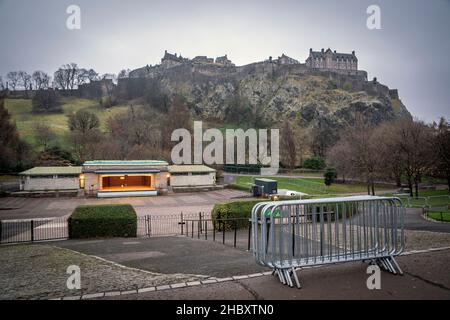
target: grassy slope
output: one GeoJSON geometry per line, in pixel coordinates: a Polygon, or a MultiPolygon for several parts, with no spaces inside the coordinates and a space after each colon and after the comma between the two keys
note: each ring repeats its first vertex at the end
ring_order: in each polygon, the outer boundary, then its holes
{"type": "Polygon", "coordinates": [[[432,211],[428,213],[428,217],[434,220],[439,221],[450,222],[450,210],[444,211],[446,210],[441,210],[434,212],[432,211]]]}
{"type": "MultiPolygon", "coordinates": [[[[278,181],[278,189],[286,189],[293,190],[306,193],[312,195],[327,195],[343,193],[362,193],[367,191],[366,185],[362,184],[333,184],[329,187],[326,187],[322,179],[318,179],[310,178],[306,179],[292,178],[267,177],[278,181]]],[[[254,181],[254,177],[250,176],[237,176],[235,184],[242,186],[248,186],[254,181]]],[[[383,188],[377,187],[378,191],[385,189],[383,188]]]]}
{"type": "Polygon", "coordinates": [[[63,98],[63,113],[40,115],[36,115],[31,112],[32,107],[30,99],[5,99],[5,106],[11,114],[18,128],[19,133],[24,140],[35,145],[34,131],[33,127],[35,123],[41,121],[48,124],[54,131],[57,135],[57,141],[63,144],[66,140],[65,134],[68,132],[67,117],[71,113],[81,109],[87,108],[98,116],[101,122],[101,129],[105,131],[107,119],[111,116],[125,111],[129,108],[126,106],[118,106],[108,109],[106,109],[99,107],[97,101],[93,100],[76,98],[63,98]]]}

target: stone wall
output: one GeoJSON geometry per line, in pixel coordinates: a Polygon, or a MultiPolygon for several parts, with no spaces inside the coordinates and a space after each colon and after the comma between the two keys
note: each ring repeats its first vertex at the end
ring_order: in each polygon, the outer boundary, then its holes
{"type": "Polygon", "coordinates": [[[24,191],[29,191],[62,190],[75,190],[79,189],[79,177],[50,178],[32,177],[28,176],[24,178],[21,188],[24,191]]]}

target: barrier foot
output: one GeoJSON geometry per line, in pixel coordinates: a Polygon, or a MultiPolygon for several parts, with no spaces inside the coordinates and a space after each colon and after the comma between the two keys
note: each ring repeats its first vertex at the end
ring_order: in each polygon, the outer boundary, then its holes
{"type": "Polygon", "coordinates": [[[279,280],[282,284],[287,285],[292,288],[295,286],[299,289],[303,288],[302,287],[297,276],[296,272],[294,267],[287,269],[274,269],[272,273],[272,275],[277,275],[279,279],[279,280]]]}
{"type": "Polygon", "coordinates": [[[389,257],[377,258],[376,260],[372,260],[371,263],[376,263],[380,268],[393,274],[396,275],[396,274],[403,275],[403,271],[402,270],[394,258],[395,257],[390,256],[389,257]]]}
{"type": "Polygon", "coordinates": [[[392,263],[395,267],[400,275],[403,275],[403,271],[402,270],[398,264],[394,257],[391,256],[390,259],[392,263]]]}
{"type": "Polygon", "coordinates": [[[295,273],[295,268],[292,268],[292,271],[291,271],[296,285],[298,289],[301,289],[301,285],[297,276],[296,271],[295,273]]]}

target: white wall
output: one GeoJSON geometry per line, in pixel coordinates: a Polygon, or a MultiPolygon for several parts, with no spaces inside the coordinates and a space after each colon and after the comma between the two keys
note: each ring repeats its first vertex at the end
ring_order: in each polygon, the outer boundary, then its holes
{"type": "Polygon", "coordinates": [[[172,174],[170,178],[170,184],[172,187],[193,186],[210,186],[215,184],[215,172],[211,172],[211,173],[204,175],[179,175],[179,176],[172,174]]]}
{"type": "Polygon", "coordinates": [[[52,178],[43,178],[35,177],[37,178],[26,177],[23,186],[23,191],[34,191],[57,190],[75,190],[79,189],[79,178],[77,177],[52,178]]]}

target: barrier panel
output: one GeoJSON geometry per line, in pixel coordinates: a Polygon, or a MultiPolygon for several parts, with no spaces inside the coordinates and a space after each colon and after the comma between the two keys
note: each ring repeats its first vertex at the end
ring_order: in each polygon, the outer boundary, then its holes
{"type": "Polygon", "coordinates": [[[262,202],[255,205],[252,210],[252,251],[257,263],[272,268],[282,283],[291,286],[301,287],[296,273],[296,269],[309,266],[355,261],[367,261],[395,274],[404,274],[394,258],[404,250],[404,232],[403,228],[405,209],[399,198],[367,196],[355,196],[350,197],[318,199],[262,202]]]}

